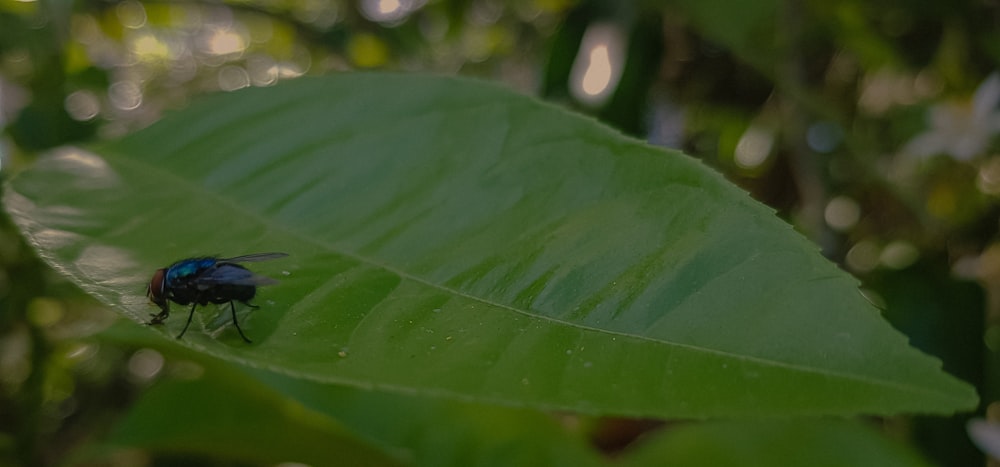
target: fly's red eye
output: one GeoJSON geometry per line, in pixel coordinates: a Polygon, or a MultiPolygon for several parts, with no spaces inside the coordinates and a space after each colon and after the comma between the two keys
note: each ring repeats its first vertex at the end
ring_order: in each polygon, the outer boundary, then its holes
{"type": "Polygon", "coordinates": [[[162,300],[165,277],[165,269],[157,269],[155,272],[147,288],[147,297],[151,299],[154,303],[158,303],[162,300]]]}

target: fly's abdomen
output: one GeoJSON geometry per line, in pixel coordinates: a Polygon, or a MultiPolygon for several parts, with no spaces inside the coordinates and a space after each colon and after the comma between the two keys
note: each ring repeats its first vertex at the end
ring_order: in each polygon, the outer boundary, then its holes
{"type": "Polygon", "coordinates": [[[206,292],[210,292],[209,296],[205,298],[208,302],[220,304],[235,300],[239,302],[246,303],[254,297],[256,293],[256,287],[251,285],[235,285],[228,284],[224,285],[219,285],[206,292]]]}

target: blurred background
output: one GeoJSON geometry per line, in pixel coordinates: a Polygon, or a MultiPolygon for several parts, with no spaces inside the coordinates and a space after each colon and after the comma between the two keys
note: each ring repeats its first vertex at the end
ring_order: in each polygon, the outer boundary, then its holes
{"type": "MultiPolygon", "coordinates": [[[[0,0],[0,180],[7,178],[50,147],[124,135],[145,126],[203,94],[272,85],[301,76],[360,70],[416,71],[480,77],[593,116],[650,144],[679,149],[721,172],[813,240],[827,257],[860,278],[865,293],[915,346],[942,359],[946,371],[977,386],[984,402],[979,416],[1000,423],[998,372],[996,353],[1000,345],[1000,151],[997,135],[1000,130],[1000,3],[995,0],[690,0],[621,2],[608,0],[462,0],[58,1],[0,0]]],[[[102,430],[146,383],[159,357],[146,350],[96,344],[90,337],[116,319],[46,267],[28,249],[5,217],[0,220],[0,454],[49,465],[102,430]]],[[[985,460],[964,429],[970,413],[950,418],[901,417],[871,421],[888,434],[915,446],[928,459],[943,465],[982,465],[985,460]]],[[[616,446],[621,429],[596,436],[596,446],[616,446]]]]}

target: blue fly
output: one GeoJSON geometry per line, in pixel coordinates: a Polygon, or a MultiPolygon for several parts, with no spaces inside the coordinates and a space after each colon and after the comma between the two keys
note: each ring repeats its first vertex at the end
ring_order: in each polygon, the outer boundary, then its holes
{"type": "Polygon", "coordinates": [[[177,338],[181,338],[189,327],[196,307],[200,305],[229,303],[234,325],[245,342],[252,342],[242,331],[237,321],[234,302],[240,302],[252,308],[258,308],[248,302],[256,295],[256,287],[275,284],[279,281],[252,272],[238,263],[263,261],[289,256],[284,253],[259,253],[229,258],[203,257],[180,260],[167,267],[156,270],[147,288],[147,297],[162,310],[147,324],[161,324],[170,315],[169,300],[181,305],[192,305],[185,326],[177,338]]]}

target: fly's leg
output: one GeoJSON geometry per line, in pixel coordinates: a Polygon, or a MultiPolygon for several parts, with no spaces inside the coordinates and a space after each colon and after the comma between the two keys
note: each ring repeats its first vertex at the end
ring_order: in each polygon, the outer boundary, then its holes
{"type": "Polygon", "coordinates": [[[146,324],[163,324],[164,321],[166,321],[167,317],[170,316],[170,311],[164,310],[154,315],[153,313],[148,314],[154,318],[146,322],[146,324]]]}
{"type": "Polygon", "coordinates": [[[160,313],[156,314],[151,314],[152,319],[145,324],[150,325],[162,324],[166,319],[169,315],[169,308],[165,308],[160,313]]]}
{"type": "MultiPolygon", "coordinates": [[[[230,301],[231,311],[232,315],[233,323],[238,331],[243,340],[248,343],[253,343],[250,339],[246,337],[239,325],[238,322],[233,301],[230,301]]],[[[257,308],[257,307],[248,303],[246,304],[253,308],[257,308]]]]}
{"type": "Polygon", "coordinates": [[[188,328],[192,320],[193,316],[193,314],[197,305],[197,301],[193,303],[186,323],[183,329],[179,335],[178,334],[177,339],[180,339],[184,334],[188,328]]]}

